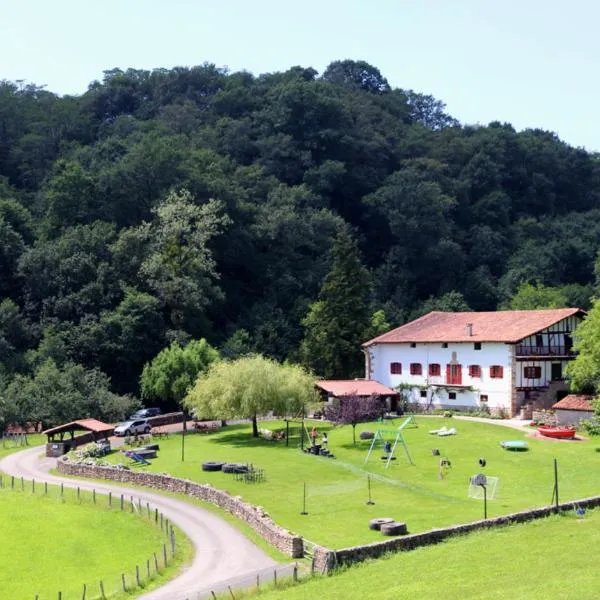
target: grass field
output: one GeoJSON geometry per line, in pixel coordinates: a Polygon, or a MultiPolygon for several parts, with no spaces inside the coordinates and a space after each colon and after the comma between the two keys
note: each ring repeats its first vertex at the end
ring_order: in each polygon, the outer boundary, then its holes
{"type": "MultiPolygon", "coordinates": [[[[529,452],[512,453],[501,449],[499,442],[506,439],[524,439],[527,433],[495,425],[439,418],[418,417],[419,428],[403,430],[415,464],[410,466],[401,448],[397,452],[397,459],[386,471],[377,451],[369,464],[363,464],[370,442],[360,441],[353,447],[351,427],[331,428],[317,421],[319,431],[329,431],[329,446],[338,458],[330,459],[304,454],[294,447],[286,447],[285,442],[252,439],[248,425],[228,426],[213,434],[187,435],[185,447],[185,461],[181,462],[181,437],[177,436],[161,440],[159,456],[148,469],[215,485],[266,509],[278,523],[312,541],[335,548],[379,540],[381,534],[368,530],[368,519],[384,516],[407,522],[410,533],[478,519],[483,516],[483,502],[467,498],[468,479],[481,470],[477,459],[485,456],[487,464],[483,472],[500,478],[498,498],[489,502],[488,515],[494,516],[529,507],[547,505],[551,502],[553,483],[553,457],[559,460],[559,488],[561,501],[600,494],[600,441],[570,442],[529,439],[529,452]],[[230,474],[202,472],[201,462],[209,460],[250,462],[266,471],[267,482],[258,484],[237,483],[230,474]],[[438,479],[439,459],[431,454],[434,447],[450,459],[452,466],[443,480],[438,479]],[[444,438],[429,435],[428,430],[444,426],[456,426],[459,435],[444,438]],[[367,474],[371,475],[374,506],[367,506],[367,474]],[[301,516],[303,483],[307,484],[307,516],[301,516]]],[[[260,425],[276,430],[284,425],[279,421],[260,425]]],[[[380,424],[363,424],[357,430],[375,430],[380,424]]],[[[400,419],[384,426],[390,430],[401,423],[400,419]]],[[[119,454],[110,457],[119,462],[119,454]]]]}
{"type": "Polygon", "coordinates": [[[127,589],[135,588],[135,567],[139,564],[141,580],[148,583],[146,589],[151,589],[171,578],[184,562],[190,559],[192,552],[190,541],[178,530],[176,534],[176,554],[169,566],[149,583],[147,577],[146,560],[151,558],[151,571],[154,572],[153,552],[156,552],[161,568],[163,544],[169,540],[151,520],[127,510],[122,512],[116,502],[108,509],[106,496],[97,496],[98,505],[94,505],[89,494],[82,494],[78,502],[75,490],[65,489],[62,499],[58,488],[49,487],[47,496],[38,481],[36,494],[31,492],[31,482],[26,482],[24,491],[20,490],[20,479],[14,490],[7,486],[6,475],[4,481],[5,487],[0,490],[0,529],[3,541],[0,545],[0,598],[34,598],[37,593],[40,598],[56,598],[61,590],[63,598],[82,598],[83,584],[87,584],[87,600],[99,597],[100,592],[99,583],[102,579],[107,598],[132,597],[141,594],[139,587],[136,592],[121,593],[121,573],[125,573],[127,589]]]}
{"type": "Polygon", "coordinates": [[[581,600],[596,600],[599,594],[600,580],[597,567],[600,542],[600,512],[592,511],[579,520],[571,513],[525,524],[487,531],[477,532],[432,546],[393,555],[386,558],[361,564],[329,577],[317,577],[293,587],[261,593],[260,600],[290,600],[356,598],[363,600],[422,599],[441,598],[445,600],[494,599],[558,600],[574,598],[581,600]]]}
{"type": "Polygon", "coordinates": [[[10,440],[0,440],[0,458],[13,453],[26,449],[27,447],[31,447],[43,444],[45,444],[47,439],[45,435],[39,434],[31,434],[27,436],[28,446],[22,446],[17,444],[10,440]]]}

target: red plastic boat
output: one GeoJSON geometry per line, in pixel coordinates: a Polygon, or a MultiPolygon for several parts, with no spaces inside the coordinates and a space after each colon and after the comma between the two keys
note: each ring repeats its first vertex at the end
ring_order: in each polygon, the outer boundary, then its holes
{"type": "Polygon", "coordinates": [[[548,437],[562,439],[569,439],[574,438],[576,432],[576,428],[571,427],[550,426],[542,425],[538,427],[538,432],[543,435],[548,437]]]}

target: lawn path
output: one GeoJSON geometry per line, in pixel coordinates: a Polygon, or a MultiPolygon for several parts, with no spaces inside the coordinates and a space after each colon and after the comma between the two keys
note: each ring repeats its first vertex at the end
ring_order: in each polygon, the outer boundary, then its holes
{"type": "Polygon", "coordinates": [[[159,509],[167,518],[185,532],[194,546],[195,554],[193,561],[179,576],[163,586],[139,597],[142,600],[182,600],[201,589],[219,588],[225,583],[266,570],[270,573],[277,563],[252,543],[234,527],[216,515],[199,507],[174,498],[144,490],[80,479],[74,480],[50,474],[50,469],[56,468],[56,459],[43,457],[44,446],[39,446],[12,454],[0,460],[0,471],[16,476],[56,484],[62,483],[68,487],[89,490],[95,489],[97,493],[124,494],[127,498],[131,496],[159,509]]]}

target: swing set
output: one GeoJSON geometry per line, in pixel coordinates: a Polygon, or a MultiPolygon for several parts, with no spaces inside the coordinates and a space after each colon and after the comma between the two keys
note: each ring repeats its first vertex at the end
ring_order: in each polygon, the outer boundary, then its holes
{"type": "Polygon", "coordinates": [[[403,436],[402,431],[410,425],[418,427],[413,415],[411,415],[399,426],[397,430],[383,429],[377,429],[365,460],[365,464],[367,463],[373,450],[379,442],[383,445],[386,456],[385,458],[386,462],[385,469],[389,467],[391,461],[395,459],[394,454],[399,443],[403,446],[410,465],[414,465],[406,442],[403,436]]]}

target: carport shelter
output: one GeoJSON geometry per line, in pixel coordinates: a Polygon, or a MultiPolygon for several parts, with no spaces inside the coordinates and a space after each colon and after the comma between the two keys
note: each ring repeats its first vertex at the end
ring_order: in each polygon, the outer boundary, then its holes
{"type": "Polygon", "coordinates": [[[395,412],[400,394],[396,391],[387,387],[374,380],[359,380],[319,380],[315,384],[323,399],[329,401],[335,398],[342,399],[345,397],[359,397],[363,398],[376,397],[385,401],[388,409],[395,412]]]}
{"type": "Polygon", "coordinates": [[[43,432],[47,436],[48,440],[46,447],[46,456],[53,457],[61,456],[77,446],[102,439],[106,439],[114,433],[114,425],[104,423],[95,419],[83,419],[75,421],[49,429],[43,432]],[[78,435],[75,432],[85,432],[78,435]]]}

